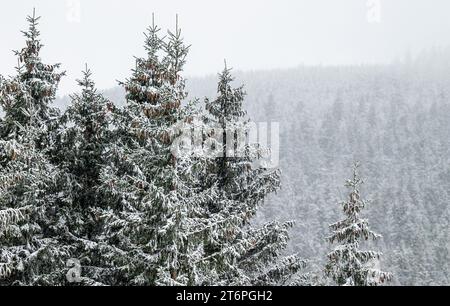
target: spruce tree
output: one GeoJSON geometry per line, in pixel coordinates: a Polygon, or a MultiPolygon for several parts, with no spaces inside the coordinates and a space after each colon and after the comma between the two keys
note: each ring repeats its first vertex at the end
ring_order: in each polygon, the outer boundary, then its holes
{"type": "Polygon", "coordinates": [[[206,156],[203,183],[206,190],[214,190],[218,196],[206,203],[208,222],[212,225],[209,234],[205,236],[205,254],[202,260],[209,274],[206,279],[209,284],[244,285],[266,285],[285,284],[293,281],[293,277],[305,264],[296,256],[281,258],[281,254],[289,239],[288,232],[293,222],[271,222],[259,228],[254,228],[251,224],[259,208],[267,196],[280,188],[280,170],[269,170],[263,162],[264,147],[246,142],[250,131],[249,121],[243,108],[245,93],[242,87],[232,88],[233,79],[227,66],[219,76],[218,97],[213,101],[206,100],[207,113],[204,120],[208,131],[206,137],[214,135],[214,151],[220,154],[216,157],[206,156]]]}
{"type": "MultiPolygon", "coordinates": [[[[5,240],[7,233],[15,226],[17,229],[17,224],[21,222],[25,221],[28,216],[28,206],[23,208],[8,208],[0,210],[0,229],[3,242],[6,246],[5,240]]],[[[23,264],[13,250],[3,246],[2,249],[0,267],[0,280],[10,277],[15,270],[19,270],[23,269],[23,264]]],[[[2,174],[1,181],[2,181],[2,187],[6,178],[2,174]]]]}
{"type": "Polygon", "coordinates": [[[40,56],[40,51],[43,46],[39,38],[38,22],[40,18],[35,16],[34,10],[33,15],[26,18],[29,24],[29,30],[22,32],[26,39],[25,47],[19,51],[14,51],[18,59],[17,73],[14,77],[4,81],[2,88],[1,104],[5,114],[0,127],[0,135],[2,139],[10,139],[17,138],[23,130],[19,127],[29,127],[35,122],[39,128],[36,143],[38,149],[49,150],[54,143],[54,136],[52,132],[56,129],[59,115],[59,110],[51,105],[54,100],[59,83],[65,72],[58,72],[60,64],[49,65],[42,62],[40,56]]]}
{"type": "Polygon", "coordinates": [[[169,32],[166,40],[160,37],[160,30],[154,23],[148,30],[144,47],[147,52],[146,58],[136,58],[136,66],[130,78],[121,84],[126,90],[126,105],[116,118],[115,144],[111,146],[110,163],[102,172],[105,196],[111,199],[110,210],[103,215],[107,225],[105,244],[114,246],[109,253],[112,260],[116,262],[119,271],[117,281],[127,284],[148,285],[192,285],[194,281],[193,269],[195,253],[192,249],[193,240],[188,238],[191,221],[198,206],[188,183],[191,173],[189,159],[172,154],[173,145],[181,133],[176,127],[178,123],[188,119],[186,109],[181,105],[186,96],[184,81],[181,75],[188,49],[184,44],[178,26],[175,33],[169,32]]]}
{"type": "Polygon", "coordinates": [[[381,236],[370,230],[368,221],[360,216],[361,211],[367,206],[368,202],[361,197],[360,192],[360,187],[363,182],[358,173],[359,165],[358,163],[353,166],[353,177],[347,181],[345,185],[350,191],[349,197],[347,201],[341,203],[345,215],[345,219],[329,226],[333,230],[332,234],[327,240],[331,243],[336,243],[340,244],[328,255],[328,262],[325,268],[325,273],[329,277],[339,286],[345,285],[352,286],[376,286],[390,281],[392,277],[391,273],[380,271],[378,268],[380,258],[382,253],[373,251],[360,249],[361,242],[380,238],[381,236]]]}
{"type": "Polygon", "coordinates": [[[64,128],[60,134],[60,140],[57,160],[60,166],[70,178],[71,203],[65,230],[72,246],[76,247],[72,257],[78,259],[83,267],[81,281],[86,284],[99,284],[111,271],[111,267],[101,255],[102,247],[98,242],[103,233],[103,225],[100,217],[108,205],[108,201],[102,197],[99,191],[101,170],[106,164],[105,156],[108,152],[111,135],[112,116],[115,109],[113,104],[97,91],[91,72],[86,65],[86,69],[83,73],[83,78],[77,81],[82,93],[71,95],[71,103],[61,119],[64,128]]]}
{"type": "Polygon", "coordinates": [[[57,72],[59,65],[47,65],[42,63],[39,54],[42,47],[37,27],[39,18],[34,15],[27,18],[30,28],[23,33],[26,39],[26,46],[20,51],[15,52],[18,58],[17,75],[2,81],[0,91],[0,104],[4,112],[4,117],[0,122],[0,174],[1,178],[0,189],[0,208],[6,217],[2,225],[1,262],[5,263],[8,271],[1,283],[29,285],[38,284],[48,285],[63,283],[65,261],[69,258],[71,247],[61,241],[59,227],[65,222],[59,208],[61,204],[70,202],[69,196],[64,192],[66,179],[63,173],[50,162],[50,153],[54,148],[55,132],[57,125],[58,111],[50,105],[55,96],[59,81],[63,74],[57,72]]]}
{"type": "MultiPolygon", "coordinates": [[[[45,155],[36,148],[36,140],[39,136],[39,129],[22,128],[17,139],[0,140],[0,157],[2,161],[0,165],[0,264],[0,284],[11,285],[52,285],[64,283],[64,268],[66,260],[70,258],[71,248],[60,241],[53,220],[58,215],[57,208],[57,203],[62,201],[59,183],[61,175],[60,171],[50,163],[45,155]]],[[[31,116],[31,122],[36,121],[31,116]]]]}

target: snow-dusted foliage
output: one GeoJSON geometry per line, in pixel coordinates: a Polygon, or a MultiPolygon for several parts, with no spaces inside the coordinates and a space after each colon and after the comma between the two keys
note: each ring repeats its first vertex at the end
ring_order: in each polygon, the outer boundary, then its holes
{"type": "Polygon", "coordinates": [[[101,196],[99,188],[101,184],[100,177],[101,170],[106,164],[106,158],[109,148],[114,107],[113,103],[104,98],[97,90],[90,70],[86,67],[82,79],[78,80],[81,92],[72,96],[70,105],[61,118],[61,122],[57,154],[53,157],[69,179],[70,185],[67,189],[71,197],[70,211],[66,224],[67,239],[73,247],[72,258],[76,258],[84,268],[81,281],[86,284],[94,284],[97,280],[102,281],[111,271],[111,265],[108,260],[102,256],[102,245],[98,243],[103,235],[104,225],[101,221],[101,216],[107,208],[109,200],[101,196]]]}
{"type": "Polygon", "coordinates": [[[174,33],[169,32],[166,40],[160,37],[160,29],[153,24],[148,30],[144,47],[147,53],[146,57],[136,59],[136,65],[131,77],[122,84],[126,91],[127,102],[123,110],[118,113],[116,120],[115,141],[110,150],[109,157],[110,163],[102,172],[103,191],[110,200],[109,209],[101,216],[106,222],[104,243],[111,246],[108,254],[121,272],[115,283],[143,285],[195,285],[195,261],[201,254],[191,229],[195,224],[194,220],[200,213],[201,194],[196,193],[190,183],[193,170],[189,161],[189,157],[175,156],[171,153],[172,146],[180,134],[174,127],[178,122],[183,122],[189,118],[181,104],[186,97],[183,79],[181,75],[188,49],[184,44],[178,26],[174,33]]]}
{"type": "Polygon", "coordinates": [[[288,283],[293,275],[305,265],[296,255],[283,259],[279,256],[288,243],[288,229],[292,226],[291,222],[282,223],[271,222],[260,228],[252,228],[251,222],[260,206],[268,194],[276,191],[280,186],[280,172],[276,169],[267,169],[261,161],[264,148],[248,141],[250,130],[243,105],[245,95],[243,87],[232,88],[233,79],[227,66],[224,70],[219,76],[218,95],[214,101],[206,101],[206,114],[204,118],[205,130],[205,137],[214,142],[214,150],[218,155],[207,155],[202,162],[203,168],[201,181],[203,188],[213,190],[218,197],[210,199],[206,204],[208,219],[211,228],[205,237],[205,257],[202,261],[207,271],[215,271],[206,275],[204,281],[209,284],[244,285],[272,285],[288,283]]]}
{"type": "Polygon", "coordinates": [[[361,212],[369,202],[361,198],[360,191],[360,187],[363,182],[358,173],[359,164],[355,164],[353,168],[353,177],[346,182],[345,186],[350,190],[349,199],[341,203],[346,219],[330,225],[333,234],[327,239],[332,243],[336,243],[340,244],[328,255],[328,262],[325,269],[326,274],[338,285],[357,286],[375,286],[383,284],[392,279],[392,274],[378,270],[379,261],[382,254],[374,251],[360,249],[361,242],[379,239],[381,236],[370,230],[368,221],[360,216],[361,212]]]}
{"type": "Polygon", "coordinates": [[[62,273],[65,263],[70,253],[70,247],[61,242],[62,234],[58,229],[58,205],[61,201],[58,184],[60,173],[35,146],[36,134],[29,128],[28,132],[22,131],[18,139],[0,140],[1,147],[5,149],[0,152],[0,157],[2,161],[0,165],[0,242],[0,284],[29,285],[53,285],[63,282],[62,273]]]}
{"type": "Polygon", "coordinates": [[[2,284],[17,284],[26,285],[41,284],[45,285],[63,282],[61,271],[64,267],[65,259],[69,258],[70,246],[62,242],[63,236],[59,229],[63,222],[59,206],[68,200],[63,193],[64,177],[58,169],[50,163],[48,155],[52,148],[54,137],[53,132],[58,114],[57,109],[51,107],[51,103],[54,98],[58,83],[62,74],[55,72],[59,65],[45,65],[40,61],[39,52],[42,46],[38,38],[39,32],[36,27],[39,17],[33,16],[27,18],[30,25],[28,31],[24,32],[27,46],[15,54],[20,58],[16,76],[2,81],[0,91],[0,103],[5,114],[0,124],[0,209],[2,218],[0,239],[1,252],[0,257],[2,284]]]}
{"type": "MultiPolygon", "coordinates": [[[[320,275],[304,274],[305,262],[287,248],[294,223],[290,221],[274,221],[276,216],[289,215],[284,220],[299,219],[301,229],[295,233],[299,253],[325,253],[318,242],[324,237],[317,233],[330,218],[328,210],[317,210],[320,191],[333,168],[334,152],[324,154],[323,150],[332,150],[343,120],[343,106],[339,98],[331,111],[339,118],[337,123],[330,119],[316,122],[304,114],[294,119],[301,131],[290,132],[282,140],[309,144],[288,153],[302,162],[303,172],[286,169],[291,176],[303,178],[296,187],[288,181],[287,192],[295,190],[297,196],[283,197],[276,207],[259,214],[268,198],[275,202],[281,185],[281,171],[268,161],[268,150],[252,139],[252,125],[246,112],[248,98],[243,87],[234,87],[230,69],[226,67],[219,77],[217,97],[205,100],[205,109],[197,108],[199,99],[190,103],[182,74],[189,48],[185,45],[179,27],[163,36],[153,23],[145,34],[145,56],[137,58],[130,77],[120,84],[126,94],[126,102],[120,109],[97,90],[90,71],[87,67],[78,83],[81,91],[70,97],[71,103],[63,114],[52,105],[62,74],[58,65],[45,65],[40,58],[41,44],[37,27],[39,19],[34,14],[28,18],[29,28],[25,33],[26,46],[16,53],[18,60],[16,76],[0,79],[0,285],[305,285],[322,283],[320,275]],[[315,176],[311,166],[322,153],[326,164],[319,164],[324,173],[315,176]],[[304,231],[308,236],[306,244],[299,243],[304,231]],[[318,126],[321,132],[308,133],[318,126]],[[298,215],[290,214],[294,207],[298,215]]],[[[360,179],[355,168],[353,178],[345,185],[351,189],[349,201],[342,203],[346,219],[331,226],[333,234],[329,241],[340,244],[329,256],[326,274],[338,285],[377,285],[389,281],[393,276],[378,269],[380,253],[359,249],[361,241],[378,238],[359,215],[367,203],[360,198],[360,179]]],[[[258,109],[274,114],[275,98],[270,94],[269,103],[257,105],[258,109]]],[[[376,114],[369,110],[367,123],[377,125],[376,114]]],[[[448,207],[442,216],[441,224],[447,221],[448,207]]],[[[438,232],[440,241],[446,241],[446,233],[438,232]]],[[[349,126],[347,138],[353,139],[353,130],[349,126]]],[[[308,91],[297,90],[296,96],[308,91]]],[[[295,112],[289,104],[289,112],[295,112]]]]}
{"type": "MultiPolygon", "coordinates": [[[[390,65],[349,67],[345,66],[330,67],[302,66],[294,68],[262,71],[236,72],[236,77],[244,83],[247,93],[245,105],[249,115],[256,122],[280,121],[280,168],[282,172],[282,188],[274,195],[269,197],[257,218],[259,222],[275,220],[296,220],[288,247],[287,253],[298,253],[309,260],[307,270],[323,271],[329,246],[325,239],[329,234],[328,225],[340,219],[339,205],[329,205],[342,199],[340,183],[348,177],[348,166],[356,160],[363,162],[366,181],[364,186],[374,198],[374,203],[364,211],[372,226],[385,238],[376,244],[383,253],[383,268],[394,274],[393,285],[440,285],[450,283],[450,256],[448,238],[450,225],[450,123],[448,116],[450,112],[450,68],[448,58],[450,48],[425,53],[410,63],[398,63],[390,65]]],[[[188,79],[187,87],[191,96],[215,96],[217,80],[211,76],[188,79]]]]}
{"type": "Polygon", "coordinates": [[[39,38],[40,33],[37,28],[40,17],[36,17],[33,12],[33,16],[28,16],[29,29],[23,32],[26,39],[25,47],[21,50],[15,52],[18,59],[17,74],[13,77],[6,80],[2,83],[0,98],[0,103],[5,114],[0,127],[0,134],[3,139],[11,139],[19,136],[23,129],[20,127],[27,127],[33,124],[32,117],[38,126],[36,144],[39,149],[47,149],[52,145],[54,140],[50,133],[55,127],[59,113],[58,109],[51,105],[54,99],[59,82],[65,72],[58,72],[59,64],[49,65],[42,62],[40,56],[42,45],[39,38]]]}

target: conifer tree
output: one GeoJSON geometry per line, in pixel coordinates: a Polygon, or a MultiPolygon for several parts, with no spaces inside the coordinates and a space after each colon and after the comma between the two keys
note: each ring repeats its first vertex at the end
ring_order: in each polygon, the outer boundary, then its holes
{"type": "Polygon", "coordinates": [[[29,25],[28,31],[23,32],[26,39],[26,46],[20,51],[15,52],[18,58],[17,76],[2,80],[0,90],[0,104],[4,112],[4,117],[0,122],[0,209],[4,217],[1,230],[1,258],[4,268],[2,283],[27,285],[40,284],[49,285],[63,282],[65,260],[69,258],[70,247],[61,241],[59,227],[64,221],[58,208],[63,203],[70,201],[64,191],[65,178],[62,172],[48,161],[53,148],[58,110],[51,106],[60,79],[63,74],[56,71],[60,65],[47,65],[42,63],[39,54],[42,47],[37,27],[39,18],[34,15],[27,18],[29,25]]]}
{"type": "MultiPolygon", "coordinates": [[[[12,230],[13,226],[18,227],[17,224],[23,221],[25,221],[29,212],[27,207],[22,208],[8,208],[0,210],[0,228],[2,239],[3,241],[7,240],[5,238],[8,232],[12,230]]],[[[23,269],[23,264],[13,250],[5,247],[2,247],[0,267],[0,281],[8,277],[17,270],[23,269]]],[[[5,178],[2,174],[1,180],[4,182],[5,178]]]]}
{"type": "Polygon", "coordinates": [[[112,115],[115,108],[113,104],[97,91],[91,72],[86,65],[86,69],[83,73],[83,78],[77,81],[81,89],[81,93],[73,95],[71,104],[66,111],[61,120],[65,128],[61,133],[58,161],[60,166],[69,175],[71,184],[70,189],[72,196],[68,221],[66,225],[66,232],[68,236],[68,240],[76,249],[72,257],[78,259],[83,268],[81,280],[87,284],[98,283],[110,272],[110,268],[100,254],[102,246],[98,244],[99,238],[103,233],[103,225],[100,218],[107,206],[107,201],[99,194],[101,168],[105,166],[106,160],[105,156],[108,152],[111,134],[112,115]]]}
{"type": "Polygon", "coordinates": [[[376,286],[390,281],[392,277],[391,273],[380,271],[378,268],[380,258],[382,254],[374,251],[360,249],[361,242],[380,238],[381,236],[370,230],[368,221],[359,215],[369,202],[361,198],[360,191],[360,187],[363,182],[358,173],[359,165],[358,163],[353,166],[353,177],[346,182],[345,186],[350,190],[349,199],[341,204],[345,215],[345,219],[329,226],[333,230],[332,235],[327,239],[332,243],[336,242],[340,244],[328,255],[328,262],[325,268],[326,275],[332,279],[337,285],[362,286],[376,286]]]}
{"type": "Polygon", "coordinates": [[[258,145],[246,143],[250,129],[243,106],[245,95],[243,87],[232,88],[233,79],[229,70],[227,66],[219,76],[218,97],[213,101],[206,100],[207,113],[205,121],[209,135],[215,134],[215,151],[220,153],[218,157],[205,159],[204,182],[203,186],[210,190],[216,189],[218,196],[207,202],[208,221],[213,225],[205,240],[205,257],[201,262],[206,262],[207,270],[214,277],[209,277],[210,284],[219,283],[230,285],[264,285],[285,284],[292,280],[294,275],[305,264],[296,255],[280,259],[281,251],[286,247],[288,240],[288,230],[292,226],[291,222],[282,223],[271,222],[259,228],[252,228],[251,222],[265,198],[280,187],[280,170],[269,170],[263,162],[264,149],[258,145]]]}
{"type": "MultiPolygon", "coordinates": [[[[62,201],[59,189],[60,171],[51,164],[43,153],[38,150],[35,144],[39,128],[25,130],[22,126],[17,139],[0,139],[0,157],[2,161],[0,167],[0,284],[15,285],[51,285],[63,283],[65,261],[70,257],[70,247],[61,243],[54,221],[57,215],[57,202],[62,201]]],[[[34,127],[38,125],[31,119],[34,127]]]]}
{"type": "Polygon", "coordinates": [[[51,105],[55,97],[59,82],[64,73],[58,71],[60,64],[49,65],[42,62],[40,56],[40,51],[43,46],[39,38],[40,33],[37,27],[40,17],[36,17],[33,10],[33,15],[26,18],[29,24],[29,30],[22,32],[26,39],[25,47],[19,51],[14,51],[18,59],[17,73],[14,77],[3,82],[1,99],[1,103],[5,116],[0,127],[0,135],[2,139],[10,139],[18,137],[22,130],[20,126],[27,128],[34,122],[38,124],[37,147],[40,149],[49,149],[54,143],[54,136],[52,132],[56,127],[59,114],[59,110],[51,105]],[[35,120],[30,119],[35,116],[35,120]]]}
{"type": "Polygon", "coordinates": [[[130,78],[121,84],[125,88],[127,102],[124,109],[118,114],[115,144],[111,147],[110,164],[102,173],[105,196],[112,199],[109,211],[102,216],[107,222],[107,232],[105,244],[114,245],[110,252],[110,257],[117,263],[119,280],[127,284],[150,285],[190,285],[194,284],[193,265],[194,251],[190,250],[193,240],[188,239],[190,222],[198,205],[187,182],[190,175],[189,159],[172,154],[172,148],[180,133],[175,127],[178,123],[188,119],[185,108],[180,105],[186,97],[184,86],[184,80],[181,75],[188,49],[184,44],[178,26],[174,34],[169,32],[167,41],[160,37],[159,28],[153,24],[146,34],[145,48],[148,57],[136,59],[136,66],[130,78]]]}

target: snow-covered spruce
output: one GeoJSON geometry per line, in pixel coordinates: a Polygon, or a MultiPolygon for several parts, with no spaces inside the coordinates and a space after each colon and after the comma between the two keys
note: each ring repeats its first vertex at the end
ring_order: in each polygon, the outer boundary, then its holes
{"type": "Polygon", "coordinates": [[[57,154],[54,158],[62,170],[66,173],[70,183],[69,189],[71,197],[70,213],[65,226],[67,239],[73,247],[72,258],[78,259],[83,268],[80,280],[83,284],[102,284],[114,270],[111,262],[103,256],[105,247],[98,243],[103,235],[103,224],[100,217],[106,209],[109,202],[107,198],[102,197],[99,191],[101,170],[106,164],[106,155],[109,149],[111,138],[111,127],[115,106],[98,92],[92,79],[92,74],[87,65],[82,78],[77,81],[82,93],[71,95],[71,103],[61,119],[57,154]]]}
{"type": "Polygon", "coordinates": [[[61,242],[57,228],[58,208],[63,199],[59,198],[60,192],[60,180],[61,174],[36,147],[35,143],[38,133],[33,129],[28,128],[27,132],[22,130],[18,139],[0,140],[0,146],[4,149],[0,153],[0,201],[0,264],[1,268],[0,279],[0,284],[11,285],[49,285],[60,284],[63,280],[65,260],[70,259],[70,247],[61,242]]]}
{"type": "Polygon", "coordinates": [[[194,109],[192,104],[183,105],[186,99],[185,82],[181,75],[188,51],[177,25],[175,32],[161,38],[158,27],[152,24],[146,35],[145,47],[147,57],[138,58],[131,77],[122,84],[126,91],[127,103],[123,109],[117,109],[97,91],[88,68],[79,82],[82,92],[71,96],[72,103],[63,115],[52,105],[62,73],[57,72],[59,65],[42,64],[39,54],[42,47],[37,28],[39,17],[28,17],[30,28],[25,34],[27,47],[16,53],[19,59],[16,76],[6,79],[0,77],[0,104],[5,114],[0,120],[0,285],[67,285],[67,259],[79,259],[83,272],[76,284],[85,285],[271,285],[304,284],[306,278],[297,273],[306,264],[295,255],[283,257],[282,252],[288,242],[292,222],[271,222],[255,228],[252,221],[266,197],[280,188],[280,171],[268,169],[263,162],[264,149],[256,144],[234,145],[226,136],[238,141],[249,133],[249,123],[243,108],[244,88],[233,88],[230,70],[226,68],[220,76],[217,99],[206,102],[206,114],[194,109]],[[204,127],[217,126],[224,141],[216,143],[216,148],[224,154],[214,159],[205,152],[172,152],[183,133],[180,124],[192,128],[192,123],[204,127]]]}
{"type": "Polygon", "coordinates": [[[70,253],[70,247],[62,241],[59,226],[64,219],[61,215],[63,203],[68,203],[64,193],[64,176],[50,161],[50,153],[53,148],[58,111],[51,106],[62,73],[55,72],[60,65],[47,65],[42,63],[39,56],[41,45],[37,28],[39,18],[34,15],[28,18],[29,28],[25,33],[26,45],[21,51],[16,52],[18,59],[17,75],[2,81],[0,89],[0,104],[5,116],[0,122],[0,215],[2,220],[0,230],[0,263],[1,269],[0,284],[35,285],[49,285],[62,283],[64,264],[70,253]]]}
{"type": "Polygon", "coordinates": [[[122,84],[126,91],[127,102],[123,110],[117,114],[115,134],[115,141],[111,148],[109,156],[109,165],[102,170],[103,191],[111,204],[109,210],[102,215],[107,226],[104,238],[105,245],[109,245],[109,257],[115,263],[120,275],[114,280],[115,284],[135,285],[195,285],[194,262],[201,253],[197,252],[199,242],[190,236],[192,221],[200,212],[201,194],[196,194],[189,183],[193,175],[189,157],[171,155],[172,145],[181,132],[173,130],[174,125],[189,118],[181,104],[186,97],[183,79],[181,75],[188,49],[184,44],[178,26],[174,33],[170,32],[165,40],[160,37],[159,28],[153,24],[148,30],[144,47],[147,52],[146,58],[136,58],[136,65],[131,77],[122,84]]]}
{"type": "Polygon", "coordinates": [[[232,88],[233,79],[229,70],[226,66],[224,70],[219,76],[218,95],[214,101],[206,101],[206,114],[203,119],[206,132],[205,138],[216,139],[214,150],[220,153],[218,157],[212,158],[206,152],[200,166],[201,186],[215,196],[205,203],[207,216],[205,224],[208,229],[205,233],[204,242],[204,250],[202,282],[207,284],[240,285],[281,285],[288,284],[305,263],[296,256],[284,258],[280,256],[288,241],[288,230],[292,226],[291,222],[284,223],[272,222],[260,228],[252,228],[251,222],[266,196],[280,188],[280,170],[269,170],[260,163],[264,148],[246,141],[250,130],[243,105],[245,95],[243,87],[232,88]]]}
{"type": "Polygon", "coordinates": [[[22,127],[26,128],[33,124],[31,118],[34,118],[35,125],[37,135],[36,144],[38,148],[45,151],[50,149],[54,142],[53,136],[51,132],[56,128],[59,111],[57,108],[52,106],[60,80],[64,73],[58,71],[60,64],[49,65],[42,62],[40,56],[40,51],[43,46],[39,40],[40,33],[37,28],[40,17],[36,17],[33,11],[33,16],[28,16],[29,30],[22,32],[26,39],[25,46],[21,51],[14,51],[18,59],[17,73],[14,77],[7,79],[2,82],[0,97],[0,103],[5,115],[1,122],[0,131],[0,135],[2,139],[11,139],[17,137],[22,133],[22,127]]]}
{"type": "Polygon", "coordinates": [[[370,230],[368,221],[360,217],[360,213],[366,206],[368,202],[362,199],[360,193],[360,186],[363,182],[358,173],[359,164],[355,164],[353,168],[353,177],[346,182],[345,186],[350,189],[349,199],[341,204],[346,218],[343,220],[331,225],[332,235],[327,239],[332,243],[336,242],[340,244],[328,255],[328,262],[325,268],[326,275],[332,279],[337,285],[358,286],[377,286],[392,280],[392,274],[378,270],[379,261],[382,254],[378,252],[367,250],[360,250],[360,244],[362,241],[375,240],[382,237],[370,230]]]}

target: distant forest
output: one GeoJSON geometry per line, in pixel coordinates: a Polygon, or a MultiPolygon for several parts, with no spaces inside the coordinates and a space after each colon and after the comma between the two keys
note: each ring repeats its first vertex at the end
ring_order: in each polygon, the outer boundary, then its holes
{"type": "Polygon", "coordinates": [[[155,22],[147,29],[143,46],[146,56],[136,58],[129,77],[110,90],[102,91],[95,86],[95,75],[87,64],[78,81],[79,91],[67,97],[57,97],[59,82],[65,75],[61,64],[47,64],[41,57],[39,18],[34,12],[27,19],[29,27],[24,33],[24,47],[16,52],[17,60],[16,75],[0,77],[0,285],[31,285],[256,286],[345,285],[356,286],[397,285],[450,285],[450,49],[435,50],[388,65],[335,67],[299,67],[285,70],[238,72],[229,61],[218,75],[185,79],[183,71],[189,51],[179,27],[163,36],[155,22]],[[279,168],[268,167],[264,145],[257,142],[242,142],[250,133],[249,120],[256,122],[277,122],[280,126],[279,168]],[[179,144],[201,141],[194,151],[180,150],[179,144]],[[190,133],[199,127],[201,132],[198,139],[190,133]],[[221,154],[211,155],[210,145],[221,154]]]}
{"type": "MultiPolygon", "coordinates": [[[[296,221],[287,253],[295,252],[309,261],[308,270],[319,273],[326,260],[326,254],[330,247],[325,238],[329,236],[328,225],[337,220],[341,212],[338,203],[347,196],[343,183],[350,173],[350,167],[355,160],[362,163],[361,173],[365,179],[364,194],[372,200],[366,213],[374,230],[384,237],[378,244],[383,253],[383,268],[395,274],[393,285],[442,285],[450,282],[450,50],[445,49],[425,52],[416,59],[407,59],[387,65],[340,67],[300,67],[292,69],[243,72],[236,72],[236,85],[244,84],[248,95],[244,107],[254,122],[280,122],[281,140],[280,156],[282,187],[277,194],[271,195],[258,217],[259,222],[274,219],[296,221]]],[[[213,97],[216,93],[217,76],[187,78],[187,88],[191,98],[213,97]]],[[[118,87],[105,91],[105,96],[120,104],[124,103],[124,91],[118,87]]],[[[57,101],[63,107],[67,102],[67,97],[57,101]]]]}

